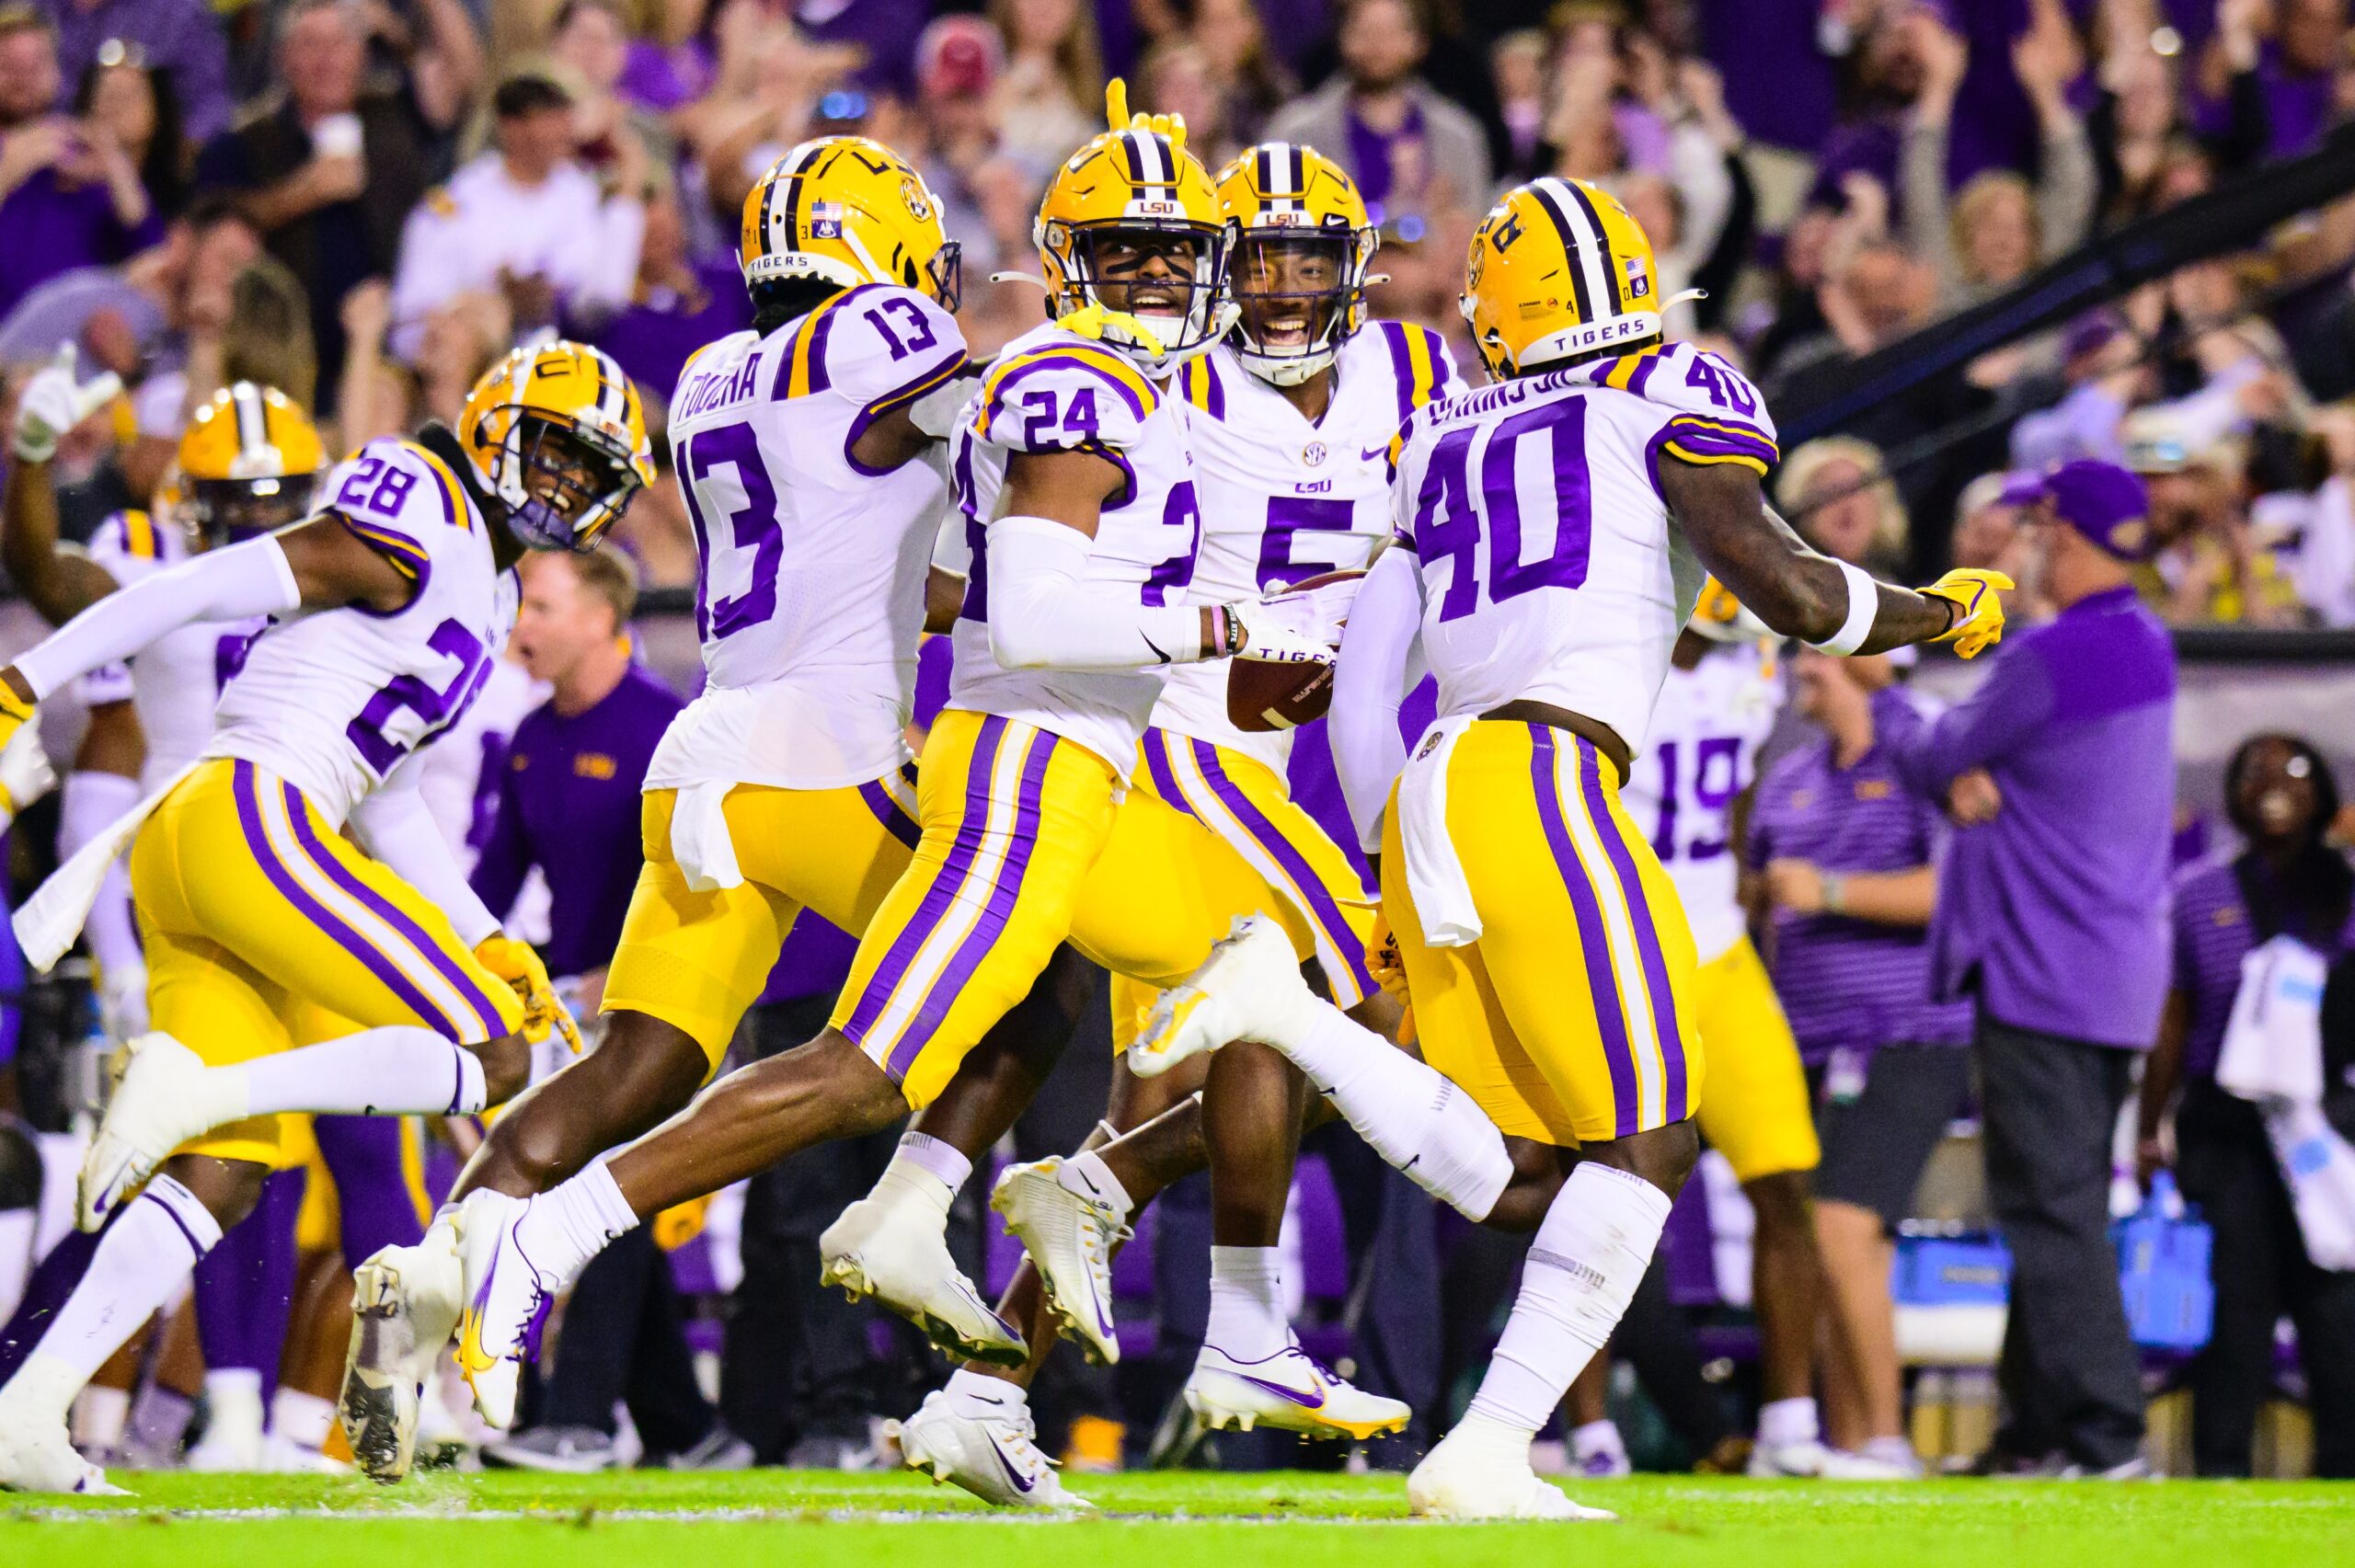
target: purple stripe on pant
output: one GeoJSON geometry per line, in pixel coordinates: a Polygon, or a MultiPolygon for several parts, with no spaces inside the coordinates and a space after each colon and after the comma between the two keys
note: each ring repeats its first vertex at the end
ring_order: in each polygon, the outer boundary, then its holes
{"type": "Polygon", "coordinates": [[[870,781],[857,786],[861,797],[891,836],[906,847],[913,849],[920,840],[920,825],[912,820],[879,781],[870,781]]]}
{"type": "Polygon", "coordinates": [[[1603,916],[1584,864],[1576,853],[1562,811],[1555,773],[1557,740],[1552,728],[1533,723],[1528,726],[1533,740],[1532,782],[1537,809],[1548,843],[1571,899],[1586,964],[1590,991],[1612,1083],[1615,1114],[1614,1137],[1629,1137],[1638,1130],[1640,1105],[1636,1066],[1620,1008],[1619,983],[1614,972],[1603,916]]]}
{"type": "Polygon", "coordinates": [[[0,1326],[0,1385],[12,1378],[38,1344],[86,1274],[98,1247],[107,1232],[132,1206],[119,1205],[97,1232],[69,1231],[40,1263],[27,1283],[25,1294],[5,1326],[0,1326]]]}
{"type": "Polygon", "coordinates": [[[454,989],[486,1030],[485,1039],[497,1039],[511,1033],[499,1008],[442,945],[389,899],[356,876],[321,843],[309,820],[302,795],[292,784],[281,784],[290,819],[297,842],[328,878],[382,919],[454,989]]]}
{"type": "Polygon", "coordinates": [[[315,1119],[314,1132],[323,1160],[335,1182],[340,1221],[340,1242],[347,1266],[355,1269],[384,1247],[416,1245],[424,1230],[402,1162],[402,1121],[395,1117],[325,1116],[315,1119]]]}
{"type": "MultiPolygon", "coordinates": [[[[1340,1003],[1346,1008],[1377,989],[1365,963],[1362,946],[1341,910],[1304,856],[1223,771],[1215,746],[1197,738],[1191,741],[1195,760],[1212,790],[1252,837],[1285,871],[1310,906],[1306,912],[1348,969],[1347,979],[1356,986],[1358,996],[1340,1003]]],[[[1326,976],[1338,996],[1344,976],[1326,976]]]]}
{"type": "Polygon", "coordinates": [[[870,978],[843,1032],[855,1044],[863,1043],[913,958],[954,903],[983,843],[990,816],[989,784],[1005,729],[1005,719],[992,715],[982,721],[969,764],[963,812],[951,848],[916,911],[870,978]]]}
{"type": "Polygon", "coordinates": [[[295,1232],[306,1185],[306,1171],[298,1168],[273,1172],[266,1178],[257,1207],[195,1265],[192,1284],[199,1339],[208,1370],[246,1369],[259,1373],[265,1405],[274,1387],[292,1315],[292,1299],[297,1273],[295,1232]]]}
{"type": "Polygon", "coordinates": [[[425,996],[385,954],[365,940],[306,892],[273,850],[263,826],[259,808],[256,771],[249,761],[236,762],[232,787],[247,844],[275,889],[324,933],[351,955],[418,1014],[422,1023],[455,1041],[460,1036],[456,1024],[425,996]]]}
{"type": "Polygon", "coordinates": [[[1143,748],[1156,794],[1172,807],[1189,817],[1195,816],[1176,780],[1169,758],[1170,738],[1166,731],[1155,728],[1146,730],[1143,748]]]}
{"type": "Polygon", "coordinates": [[[884,1069],[896,1080],[902,1078],[942,1024],[946,1014],[1003,932],[1019,898],[1025,876],[1038,840],[1045,775],[1057,740],[1053,735],[1041,731],[1033,735],[1023,764],[1016,818],[1006,855],[994,881],[985,909],[949,959],[887,1059],[884,1069]]]}
{"type": "Polygon", "coordinates": [[[1636,863],[1603,792],[1600,775],[1602,758],[1581,740],[1580,786],[1591,817],[1617,876],[1631,919],[1652,1014],[1664,1076],[1663,1110],[1668,1125],[1690,1116],[1682,1034],[1663,952],[1636,863]]]}

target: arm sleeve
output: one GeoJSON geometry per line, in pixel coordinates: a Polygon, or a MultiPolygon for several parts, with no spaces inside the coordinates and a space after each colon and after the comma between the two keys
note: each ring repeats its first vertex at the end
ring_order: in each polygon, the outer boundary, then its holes
{"type": "MultiPolygon", "coordinates": [[[[84,769],[68,773],[62,789],[57,848],[61,860],[69,857],[136,806],[142,794],[137,780],[120,774],[84,769]]],[[[92,956],[103,969],[118,971],[144,963],[131,910],[127,873],[120,859],[107,872],[83,929],[92,956]]]]}
{"type": "Polygon", "coordinates": [[[1969,699],[1913,733],[1884,734],[1880,738],[1889,748],[1910,789],[1935,800],[1943,798],[1953,779],[1970,769],[1996,761],[2046,722],[2054,708],[2054,696],[2050,673],[2042,658],[2030,648],[2015,648],[1998,657],[1985,681],[1969,699]]]}
{"type": "Polygon", "coordinates": [[[195,622],[240,620],[287,613],[301,607],[300,589],[283,551],[274,538],[267,537],[205,553],[109,595],[78,615],[16,662],[39,700],[100,666],[132,657],[168,632],[195,622]]]}
{"type": "Polygon", "coordinates": [[[350,817],[350,827],[359,844],[447,915],[460,939],[470,948],[500,931],[500,922],[475,893],[419,790],[420,750],[396,769],[385,784],[361,802],[350,817]]]}
{"type": "Polygon", "coordinates": [[[1392,548],[1377,559],[1356,593],[1337,665],[1328,730],[1337,773],[1363,850],[1378,853],[1388,793],[1407,760],[1397,715],[1407,684],[1407,664],[1419,633],[1421,597],[1416,560],[1409,551],[1392,548]]]}
{"type": "Polygon", "coordinates": [[[1114,599],[1082,581],[1091,542],[1075,529],[1043,518],[1014,516],[991,523],[986,535],[991,650],[1005,669],[1129,670],[1201,660],[1206,657],[1200,639],[1201,610],[1192,605],[1152,606],[1114,599]]]}
{"type": "Polygon", "coordinates": [[[469,883],[485,907],[502,920],[511,912],[533,862],[524,835],[513,772],[508,754],[498,758],[498,776],[491,794],[489,822],[469,883]]]}

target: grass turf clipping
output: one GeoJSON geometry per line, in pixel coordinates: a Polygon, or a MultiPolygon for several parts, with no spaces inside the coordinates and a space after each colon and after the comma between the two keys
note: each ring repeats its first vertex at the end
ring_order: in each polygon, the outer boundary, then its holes
{"type": "Polygon", "coordinates": [[[1621,1513],[1620,1524],[1442,1526],[1409,1520],[1397,1475],[1160,1473],[1069,1479],[1101,1512],[1079,1517],[996,1512],[915,1476],[771,1471],[553,1476],[511,1472],[427,1474],[390,1491],[350,1478],[121,1473],[134,1496],[99,1500],[0,1495],[0,1562],[101,1568],[213,1563],[231,1568],[344,1561],[487,1568],[502,1564],[731,1567],[735,1564],[923,1564],[925,1568],[1052,1568],[1061,1563],[1148,1562],[1155,1568],[1281,1561],[1288,1568],[1379,1561],[1386,1568],[1561,1561],[1564,1551],[1608,1553],[1616,1562],[1821,1568],[1869,1563],[1926,1568],[2056,1562],[2249,1568],[2355,1562],[2355,1486],[2306,1483],[1958,1482],[1865,1485],[1694,1477],[1644,1477],[1572,1486],[1579,1500],[1621,1513]]]}

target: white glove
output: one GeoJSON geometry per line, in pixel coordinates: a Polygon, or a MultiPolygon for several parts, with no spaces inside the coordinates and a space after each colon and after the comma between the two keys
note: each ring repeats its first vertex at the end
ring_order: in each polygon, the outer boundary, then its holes
{"type": "Polygon", "coordinates": [[[0,827],[57,785],[58,781],[47,753],[41,744],[37,725],[22,725],[0,750],[0,827]]]}
{"type": "Polygon", "coordinates": [[[1300,605],[1262,601],[1227,607],[1227,613],[1241,628],[1243,639],[1233,657],[1249,662],[1331,665],[1337,660],[1338,647],[1315,631],[1302,629],[1308,619],[1300,605]]]}
{"type": "Polygon", "coordinates": [[[1338,647],[1364,574],[1358,573],[1313,588],[1289,589],[1269,595],[1260,602],[1264,613],[1280,618],[1282,624],[1304,637],[1338,647]]]}
{"type": "Polygon", "coordinates": [[[60,438],[112,401],[122,390],[121,379],[109,370],[84,383],[76,381],[77,350],[70,342],[26,385],[19,401],[13,429],[13,451],[19,460],[44,464],[54,455],[60,438]]]}
{"type": "Polygon", "coordinates": [[[132,962],[102,967],[97,985],[97,1001],[102,1030],[109,1040],[125,1043],[148,1031],[147,972],[144,963],[132,962]]]}

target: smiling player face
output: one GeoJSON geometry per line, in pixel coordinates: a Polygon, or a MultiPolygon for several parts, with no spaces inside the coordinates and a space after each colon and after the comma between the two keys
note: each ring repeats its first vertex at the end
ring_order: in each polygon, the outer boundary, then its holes
{"type": "Polygon", "coordinates": [[[1245,330],[1265,353],[1303,354],[1325,338],[1339,307],[1344,274],[1344,242],[1332,237],[1246,238],[1240,248],[1235,276],[1235,297],[1245,330]]]}
{"type": "Polygon", "coordinates": [[[1191,306],[1194,281],[1201,269],[1203,240],[1196,234],[1176,231],[1117,228],[1101,231],[1093,237],[1092,257],[1097,295],[1108,308],[1143,316],[1184,317],[1191,306]]]}

